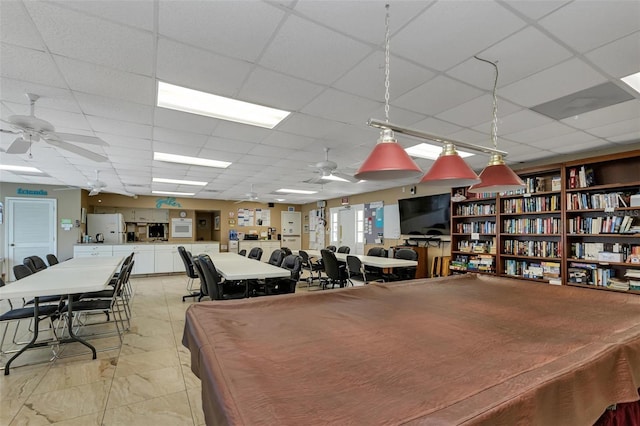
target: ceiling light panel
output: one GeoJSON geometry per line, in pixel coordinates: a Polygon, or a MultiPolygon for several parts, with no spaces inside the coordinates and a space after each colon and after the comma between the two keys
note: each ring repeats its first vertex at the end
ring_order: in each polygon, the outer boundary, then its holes
{"type": "Polygon", "coordinates": [[[276,192],[280,193],[297,194],[309,195],[317,193],[317,191],[305,190],[291,189],[283,188],[275,191],[276,192]]]}
{"type": "Polygon", "coordinates": [[[329,174],[331,175],[322,176],[321,179],[324,180],[331,181],[346,182],[350,182],[346,179],[342,178],[338,176],[333,175],[329,174]]]}
{"type": "MultiPolygon", "coordinates": [[[[404,149],[410,156],[415,157],[428,159],[432,160],[436,160],[442,152],[442,145],[438,146],[430,144],[425,143],[421,143],[404,149]]],[[[455,149],[462,158],[472,156],[475,154],[455,149]]]]}
{"type": "Polygon", "coordinates": [[[158,183],[167,183],[172,184],[187,185],[202,186],[206,186],[208,182],[203,181],[183,180],[177,179],[161,178],[157,178],[153,177],[153,182],[158,183]]]}
{"type": "Polygon", "coordinates": [[[34,167],[27,166],[23,166],[7,165],[0,164],[0,170],[12,171],[13,172],[35,173],[43,173],[42,171],[34,167]]]}
{"type": "Polygon", "coordinates": [[[201,158],[184,156],[173,154],[158,152],[154,152],[154,160],[158,161],[162,161],[174,163],[186,164],[218,168],[226,168],[232,163],[223,161],[201,158]]]}
{"type": "Polygon", "coordinates": [[[621,78],[621,80],[632,88],[637,92],[640,93],[640,72],[639,72],[632,74],[625,77],[621,78]]]}
{"type": "Polygon", "coordinates": [[[290,114],[290,112],[241,101],[178,86],[158,81],[158,95],[157,106],[180,111],[212,117],[270,129],[274,127],[290,114]]]}
{"type": "Polygon", "coordinates": [[[155,190],[150,192],[152,192],[152,194],[165,195],[188,196],[192,196],[196,194],[194,193],[181,192],[165,191],[159,191],[155,190]]]}

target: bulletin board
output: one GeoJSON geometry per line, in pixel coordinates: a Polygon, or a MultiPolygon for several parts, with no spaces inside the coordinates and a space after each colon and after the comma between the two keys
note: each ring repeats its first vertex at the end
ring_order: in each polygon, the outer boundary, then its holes
{"type": "Polygon", "coordinates": [[[384,209],[384,205],[382,201],[369,203],[364,203],[364,228],[365,244],[374,244],[381,243],[384,236],[384,224],[385,220],[384,209]]]}

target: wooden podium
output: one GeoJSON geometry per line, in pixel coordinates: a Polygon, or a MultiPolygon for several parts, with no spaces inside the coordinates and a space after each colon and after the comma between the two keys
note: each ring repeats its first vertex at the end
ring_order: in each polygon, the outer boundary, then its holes
{"type": "Polygon", "coordinates": [[[396,246],[393,250],[404,249],[410,249],[415,251],[418,255],[418,263],[415,278],[430,278],[429,271],[428,252],[429,246],[396,246]]]}

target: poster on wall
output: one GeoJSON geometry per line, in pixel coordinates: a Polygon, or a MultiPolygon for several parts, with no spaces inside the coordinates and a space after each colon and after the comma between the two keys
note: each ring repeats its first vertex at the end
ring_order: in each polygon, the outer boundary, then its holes
{"type": "Polygon", "coordinates": [[[315,210],[311,210],[309,214],[309,249],[319,250],[325,247],[325,226],[326,224],[324,216],[324,209],[319,209],[315,210]]]}
{"type": "Polygon", "coordinates": [[[270,210],[256,209],[255,210],[255,224],[258,226],[264,226],[269,227],[271,226],[270,219],[270,210]]]}
{"type": "Polygon", "coordinates": [[[245,209],[239,208],[237,214],[237,225],[240,227],[247,227],[254,226],[255,212],[253,209],[245,209]]]}
{"type": "Polygon", "coordinates": [[[369,203],[364,203],[364,235],[366,244],[381,244],[384,232],[384,205],[382,201],[369,203]]]}

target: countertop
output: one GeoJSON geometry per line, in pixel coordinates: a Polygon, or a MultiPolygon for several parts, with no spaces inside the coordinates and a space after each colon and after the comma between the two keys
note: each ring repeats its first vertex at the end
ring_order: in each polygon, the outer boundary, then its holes
{"type": "Polygon", "coordinates": [[[111,246],[122,245],[159,245],[178,244],[176,245],[185,244],[220,244],[220,241],[184,241],[180,242],[172,241],[135,241],[137,242],[115,243],[97,243],[93,242],[89,243],[75,243],[74,246],[102,246],[107,245],[111,246]]]}

